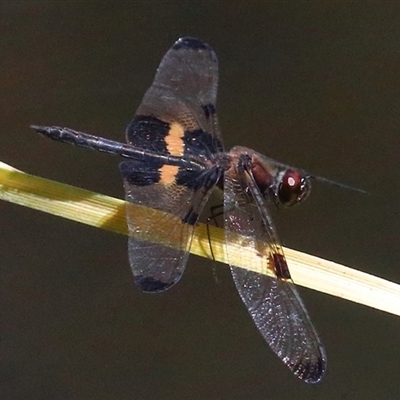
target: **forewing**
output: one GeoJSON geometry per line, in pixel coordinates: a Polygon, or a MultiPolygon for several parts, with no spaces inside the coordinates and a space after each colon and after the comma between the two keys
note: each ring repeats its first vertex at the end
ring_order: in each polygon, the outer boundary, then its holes
{"type": "Polygon", "coordinates": [[[126,130],[127,141],[136,147],[164,157],[159,159],[144,157],[143,161],[128,161],[121,163],[120,168],[124,181],[127,203],[127,220],[130,233],[129,246],[129,255],[131,267],[137,284],[144,291],[161,291],[167,289],[178,281],[184,270],[188,256],[193,233],[193,228],[213,186],[216,182],[211,165],[209,172],[206,165],[212,154],[222,150],[215,106],[218,80],[218,65],[216,55],[210,46],[201,40],[193,38],[182,38],[177,41],[165,55],[158,69],[153,83],[146,93],[132,121],[126,130]],[[199,164],[205,163],[197,170],[180,165],[169,165],[165,158],[200,159],[199,164]],[[147,206],[144,219],[139,219],[134,207],[131,203],[147,206]],[[163,212],[161,219],[158,211],[163,212]]]}
{"type": "Polygon", "coordinates": [[[127,142],[135,144],[136,138],[132,130],[143,117],[153,117],[171,125],[177,123],[187,138],[189,133],[197,132],[201,137],[203,132],[209,136],[201,139],[203,145],[196,149],[207,155],[223,149],[216,111],[216,102],[218,82],[218,62],[217,57],[212,47],[200,39],[188,37],[184,37],[176,41],[163,58],[157,70],[153,83],[146,93],[135,115],[134,119],[126,132],[127,142]]]}
{"type": "MultiPolygon", "coordinates": [[[[227,241],[237,241],[237,234],[242,235],[240,245],[247,248],[251,248],[270,263],[268,268],[275,276],[271,277],[234,266],[241,265],[240,255],[235,254],[235,259],[228,253],[228,257],[234,281],[241,297],[260,332],[272,349],[293,372],[298,378],[311,383],[318,382],[322,377],[326,368],[326,355],[323,346],[293,283],[290,278],[289,271],[271,217],[261,193],[255,183],[250,171],[243,170],[239,171],[233,167],[225,173],[224,186],[224,197],[225,233],[227,241]]],[[[264,265],[260,259],[260,269],[264,265]]]]}

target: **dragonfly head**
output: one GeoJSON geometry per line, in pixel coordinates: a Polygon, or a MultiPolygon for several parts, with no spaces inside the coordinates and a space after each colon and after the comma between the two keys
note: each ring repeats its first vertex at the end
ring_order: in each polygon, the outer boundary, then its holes
{"type": "Polygon", "coordinates": [[[309,195],[311,188],[310,176],[299,170],[291,168],[280,171],[277,177],[277,182],[274,188],[275,202],[286,207],[292,206],[305,200],[309,195]]]}

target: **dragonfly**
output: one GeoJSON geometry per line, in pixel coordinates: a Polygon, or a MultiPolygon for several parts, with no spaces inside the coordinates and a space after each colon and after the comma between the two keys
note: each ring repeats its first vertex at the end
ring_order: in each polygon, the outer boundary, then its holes
{"type": "Polygon", "coordinates": [[[128,255],[136,285],[144,292],[162,292],[176,284],[183,274],[188,258],[195,226],[213,188],[223,191],[223,205],[225,240],[253,250],[260,255],[260,273],[240,268],[240,255],[231,253],[227,247],[227,255],[235,285],[257,328],[272,350],[297,377],[308,383],[317,383],[325,374],[327,359],[325,349],[293,282],[269,208],[270,204],[292,206],[305,200],[310,192],[312,174],[276,161],[246,147],[236,146],[229,151],[224,149],[216,112],[216,103],[218,80],[218,62],[216,54],[208,43],[194,37],[184,37],[177,40],[164,56],[156,72],[155,78],[125,132],[127,144],[67,128],[31,125],[32,129],[49,138],[82,147],[119,155],[124,159],[119,166],[123,179],[127,205],[127,223],[129,230],[128,255]],[[155,241],[150,233],[169,223],[170,236],[178,238],[178,245],[171,246],[155,241]],[[128,205],[143,205],[148,207],[146,222],[139,221],[128,205]],[[161,221],[153,217],[161,211],[163,216],[161,221]]]}

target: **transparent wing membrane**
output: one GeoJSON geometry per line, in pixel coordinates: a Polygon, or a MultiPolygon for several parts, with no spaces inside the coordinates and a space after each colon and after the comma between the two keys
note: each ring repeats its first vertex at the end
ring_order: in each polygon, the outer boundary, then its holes
{"type": "Polygon", "coordinates": [[[224,189],[225,234],[228,241],[237,241],[237,234],[241,234],[241,246],[253,248],[260,256],[260,268],[265,270],[265,260],[276,277],[272,277],[235,267],[242,264],[240,257],[240,253],[233,256],[228,253],[228,257],[234,281],[240,295],[256,325],[262,335],[271,348],[286,365],[293,371],[295,375],[307,382],[318,382],[324,373],[326,365],[326,358],[325,351],[294,285],[291,280],[274,225],[263,198],[249,170],[233,167],[225,174],[224,189]],[[261,257],[265,258],[263,263],[261,257]]]}

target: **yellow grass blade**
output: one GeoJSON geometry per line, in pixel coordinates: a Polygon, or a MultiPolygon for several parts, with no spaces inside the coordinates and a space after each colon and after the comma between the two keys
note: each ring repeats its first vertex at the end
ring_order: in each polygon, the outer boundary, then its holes
{"type": "MultiPolygon", "coordinates": [[[[27,174],[4,163],[0,162],[0,199],[42,211],[89,225],[127,235],[125,201],[74,187],[27,174]]],[[[293,279],[296,284],[339,297],[400,316],[400,285],[385,280],[339,264],[286,248],[285,253],[293,279]]],[[[191,253],[204,257],[211,258],[209,240],[212,244],[213,253],[215,260],[226,264],[225,246],[230,246],[230,253],[240,252],[242,260],[246,259],[246,264],[238,266],[258,272],[254,267],[260,265],[259,256],[250,250],[231,243],[226,243],[222,229],[211,227],[209,236],[205,224],[197,224],[191,249],[191,253]]],[[[147,216],[146,207],[129,204],[130,212],[134,212],[136,217],[145,223],[147,216]]],[[[157,240],[162,240],[168,231],[160,232],[157,240]]],[[[174,245],[173,239],[168,238],[168,245],[174,245]]]]}

